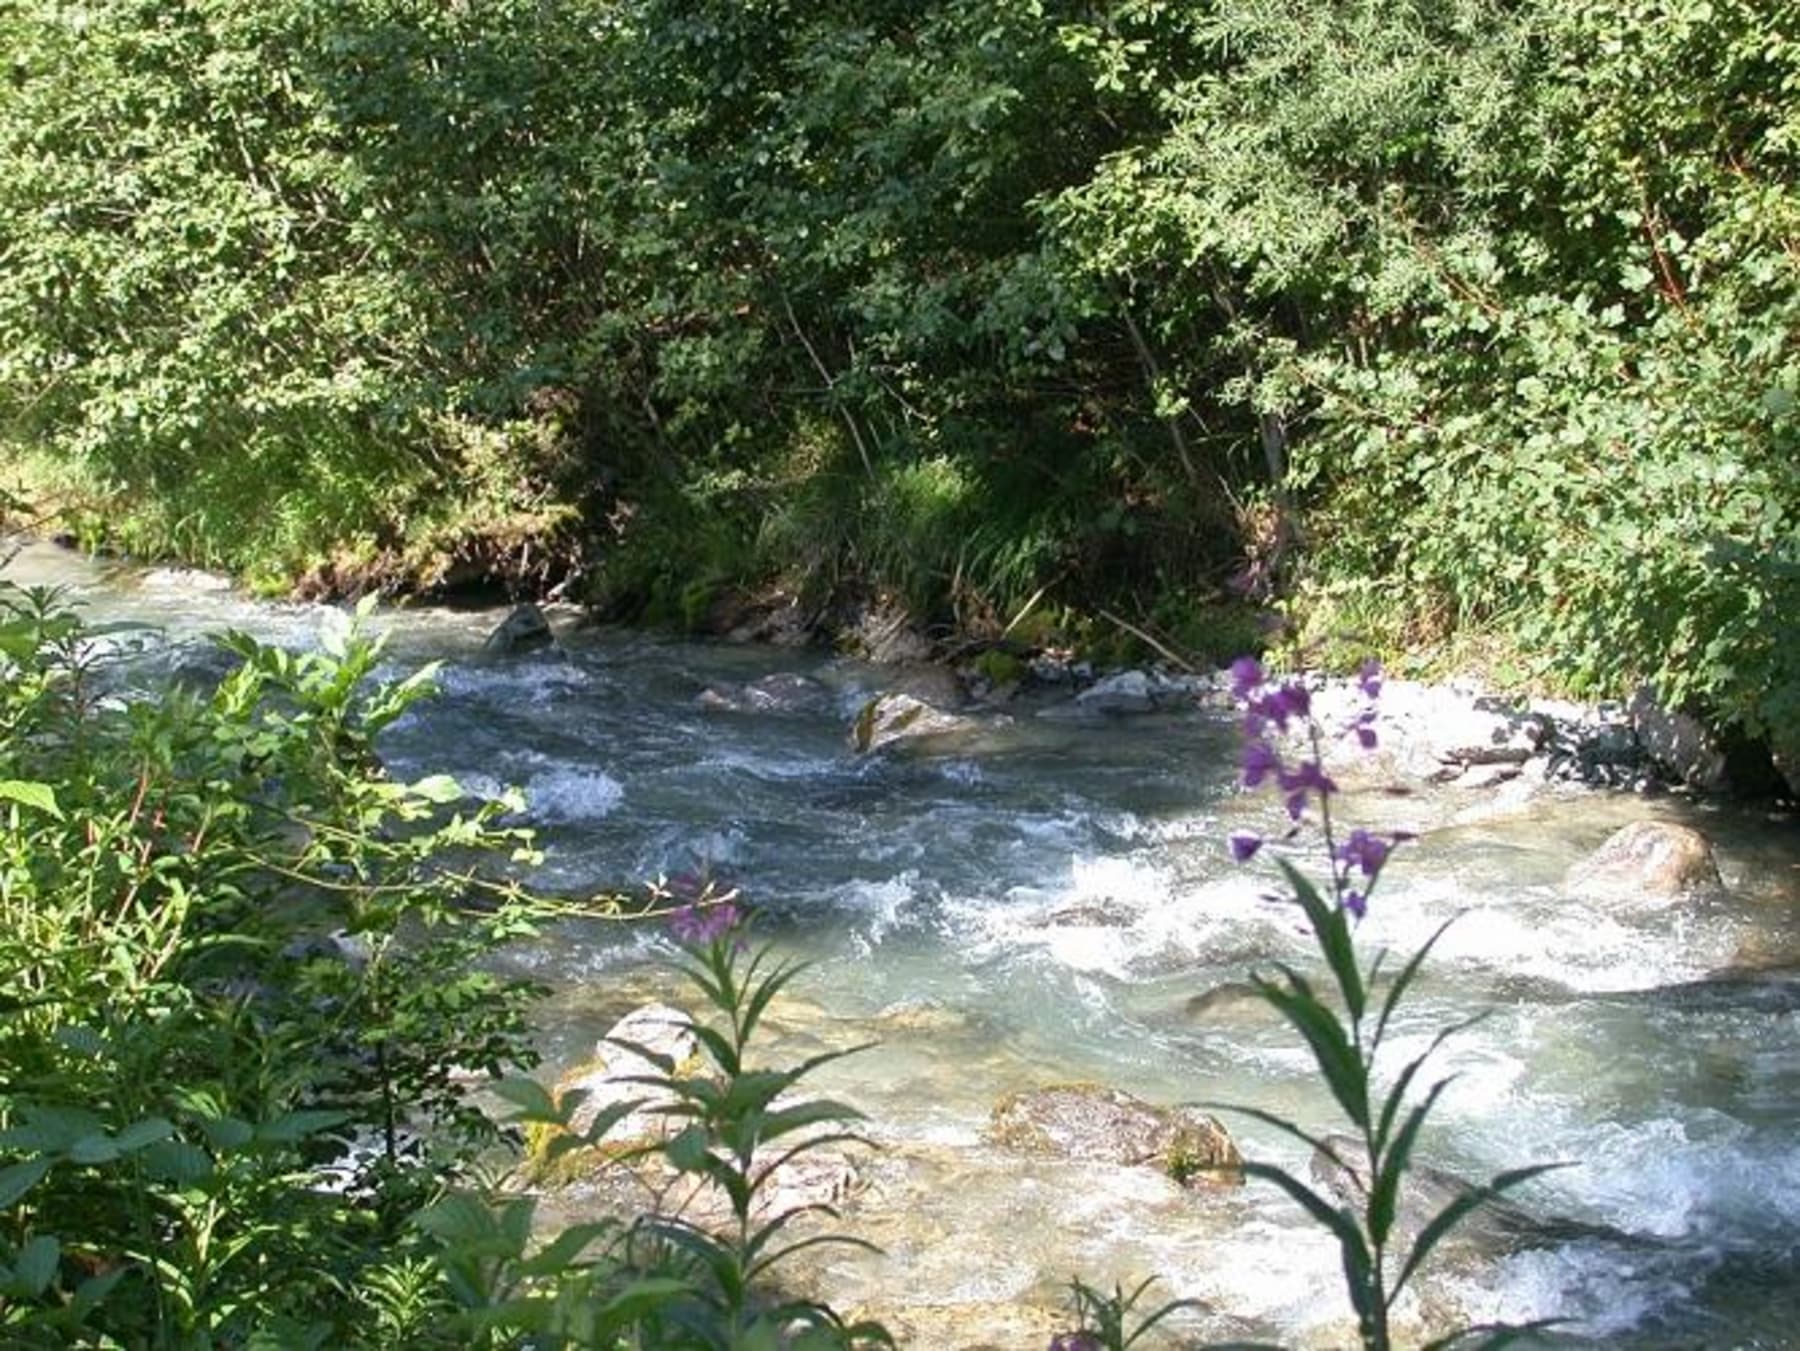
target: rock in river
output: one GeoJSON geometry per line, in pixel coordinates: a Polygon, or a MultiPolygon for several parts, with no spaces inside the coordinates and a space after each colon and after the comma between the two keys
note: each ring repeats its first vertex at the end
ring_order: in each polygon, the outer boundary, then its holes
{"type": "Polygon", "coordinates": [[[1121,1091],[1094,1084],[1064,1084],[1016,1093],[995,1106],[988,1131],[995,1142],[1017,1152],[1047,1154],[1074,1160],[1157,1167],[1185,1187],[1242,1185],[1241,1156],[1222,1124],[1192,1107],[1160,1108],[1121,1091]]]}
{"type": "Polygon", "coordinates": [[[484,643],[484,650],[492,654],[508,655],[529,651],[550,645],[555,638],[545,614],[535,604],[525,603],[519,605],[497,626],[484,643]]]}
{"type": "Polygon", "coordinates": [[[1577,891],[1667,899],[1693,892],[1719,889],[1721,882],[1710,843],[1699,831],[1678,824],[1645,820],[1626,825],[1609,837],[1593,854],[1570,869],[1567,885],[1577,891]]]}
{"type": "Polygon", "coordinates": [[[877,695],[862,707],[852,727],[850,739],[852,747],[860,753],[872,752],[901,741],[967,732],[975,726],[969,719],[944,711],[910,695],[896,693],[877,695]]]}

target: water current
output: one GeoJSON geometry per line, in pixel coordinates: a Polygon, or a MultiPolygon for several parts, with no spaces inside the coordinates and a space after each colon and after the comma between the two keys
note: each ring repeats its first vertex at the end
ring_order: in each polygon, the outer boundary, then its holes
{"type": "MultiPolygon", "coordinates": [[[[881,1147],[845,1220],[885,1252],[822,1257],[810,1274],[838,1304],[881,1312],[917,1347],[1040,1346],[1071,1273],[1103,1286],[1156,1274],[1161,1294],[1202,1304],[1174,1326],[1182,1343],[1232,1335],[1332,1347],[1353,1340],[1333,1246],[1269,1187],[1189,1194],[1151,1170],[1019,1158],[986,1141],[989,1111],[1009,1091],[1077,1080],[1113,1085],[1156,1102],[1242,1101],[1329,1131],[1338,1123],[1295,1038],[1239,990],[1253,964],[1311,958],[1292,911],[1270,900],[1267,871],[1233,866],[1220,844],[1232,828],[1276,829],[1278,806],[1233,785],[1234,727],[1202,711],[1092,721],[1029,707],[936,754],[853,755],[845,732],[857,708],[895,673],[818,654],[686,643],[617,630],[567,631],[557,650],[504,660],[479,651],[497,613],[417,609],[386,614],[394,670],[443,659],[442,696],[395,730],[383,749],[399,774],[448,771],[475,788],[520,785],[548,855],[541,884],[569,892],[697,869],[741,887],[782,949],[814,962],[772,1024],[775,1059],[878,1039],[877,1047],[830,1067],[819,1086],[865,1110],[881,1147]],[[791,712],[717,712],[695,702],[704,687],[783,671],[819,681],[817,704],[791,712]]],[[[1368,784],[1344,803],[1354,821],[1420,833],[1393,861],[1359,941],[1406,951],[1458,914],[1398,1032],[1396,1057],[1421,1049],[1442,1024],[1489,1012],[1440,1054],[1456,1079],[1419,1148],[1427,1163],[1472,1178],[1530,1161],[1571,1161],[1523,1195],[1529,1212],[1583,1223],[1540,1245],[1451,1249],[1408,1310],[1414,1327],[1560,1316],[1568,1321],[1545,1346],[1800,1347],[1800,830],[1768,811],[1566,788],[1498,813],[1467,790],[1368,784]],[[1679,901],[1585,897],[1564,885],[1568,869],[1621,824],[1648,817],[1694,824],[1713,840],[1727,894],[1679,901]]],[[[189,573],[128,573],[34,545],[12,560],[7,576],[69,586],[95,617],[153,623],[173,664],[201,632],[232,625],[296,647],[317,641],[319,609],[252,602],[189,573]]],[[[613,1019],[649,997],[681,998],[655,933],[576,921],[515,957],[555,988],[541,1030],[550,1067],[582,1061],[613,1019]]],[[[1247,1154],[1307,1171],[1302,1149],[1241,1117],[1231,1126],[1247,1154]]]]}

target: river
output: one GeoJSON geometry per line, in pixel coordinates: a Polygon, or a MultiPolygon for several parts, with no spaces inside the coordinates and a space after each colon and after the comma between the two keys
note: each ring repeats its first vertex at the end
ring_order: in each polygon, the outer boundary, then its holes
{"type": "MultiPolygon", "coordinates": [[[[818,1085],[864,1110],[881,1148],[845,1221],[885,1251],[822,1258],[811,1273],[836,1303],[883,1313],[919,1347],[1037,1345],[1071,1273],[1103,1286],[1156,1274],[1159,1294],[1203,1303],[1176,1326],[1181,1339],[1247,1335],[1326,1347],[1349,1337],[1335,1248],[1269,1187],[1187,1194],[1151,1170],[1021,1159],[985,1141],[988,1112],[1009,1091],[1071,1080],[1100,1081],[1157,1101],[1248,1102],[1326,1131],[1338,1123],[1295,1038],[1249,1000],[1194,997],[1233,985],[1257,962],[1310,959],[1291,910],[1268,899],[1268,870],[1233,865],[1221,844],[1231,829],[1276,830],[1279,804],[1234,786],[1235,729],[1224,715],[1188,711],[1109,722],[1020,711],[973,743],[938,754],[852,755],[845,732],[857,708],[894,675],[822,654],[690,643],[616,630],[569,631],[556,651],[504,660],[480,654],[498,613],[403,608],[382,614],[395,670],[443,659],[442,695],[395,730],[382,749],[399,774],[448,771],[474,787],[519,784],[547,851],[543,885],[569,891],[698,870],[743,888],[765,936],[813,963],[773,1024],[772,1057],[879,1039],[878,1047],[831,1066],[818,1085]],[[695,702],[704,687],[781,671],[818,680],[822,706],[791,714],[712,711],[695,702]]],[[[1567,1318],[1548,1345],[1661,1348],[1800,1346],[1800,835],[1791,816],[1676,798],[1551,788],[1514,812],[1472,814],[1469,790],[1417,788],[1401,797],[1371,786],[1348,795],[1344,811],[1359,823],[1420,833],[1391,863],[1358,942],[1408,951],[1457,914],[1397,1035],[1396,1055],[1422,1049],[1438,1026],[1485,1009],[1491,1015],[1444,1050],[1442,1068],[1460,1072],[1419,1146],[1429,1164],[1471,1177],[1532,1161],[1572,1161],[1525,1192],[1523,1206],[1633,1236],[1583,1235],[1525,1250],[1451,1253],[1407,1315],[1416,1321],[1567,1318]],[[1647,817],[1693,824],[1713,840],[1727,894],[1698,901],[1606,900],[1570,892],[1564,874],[1620,824],[1647,817]]],[[[171,650],[224,625],[297,646],[315,641],[317,608],[254,602],[194,575],[107,567],[37,544],[12,560],[7,576],[70,587],[94,617],[153,623],[171,650]]],[[[678,998],[658,935],[571,922],[515,958],[556,988],[543,1013],[543,1046],[550,1068],[583,1060],[614,1017],[652,996],[678,998]]],[[[1302,1150],[1241,1117],[1230,1122],[1246,1154],[1306,1171],[1302,1150]]]]}

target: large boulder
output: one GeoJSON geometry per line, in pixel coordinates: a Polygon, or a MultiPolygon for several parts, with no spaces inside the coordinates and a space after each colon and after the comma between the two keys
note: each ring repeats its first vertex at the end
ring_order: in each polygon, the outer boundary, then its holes
{"type": "Polygon", "coordinates": [[[1016,1093],[999,1102],[991,1116],[989,1134],[997,1144],[1017,1152],[1049,1155],[1073,1160],[1156,1167],[1185,1187],[1242,1185],[1241,1156],[1222,1123],[1192,1107],[1160,1108],[1116,1089],[1092,1084],[1065,1084],[1016,1093]]]}
{"type": "Polygon", "coordinates": [[[859,712],[851,728],[850,744],[858,753],[869,753],[900,742],[925,738],[966,733],[975,727],[970,719],[944,711],[908,694],[888,693],[871,698],[859,712]]]}
{"type": "Polygon", "coordinates": [[[1711,846],[1704,835],[1688,827],[1667,822],[1646,820],[1629,824],[1610,835],[1593,854],[1570,869],[1568,886],[1575,891],[1667,899],[1693,892],[1716,890],[1722,885],[1711,846]]]}
{"type": "Polygon", "coordinates": [[[539,607],[529,602],[517,606],[493,631],[484,643],[484,651],[498,655],[511,655],[548,646],[555,640],[548,620],[539,607]]]}
{"type": "Polygon", "coordinates": [[[1633,696],[1628,709],[1632,728],[1645,753],[1665,774],[1689,786],[1710,793],[1732,792],[1752,796],[1777,796],[1792,786],[1791,778],[1785,778],[1778,750],[1735,729],[1715,730],[1688,712],[1664,706],[1649,687],[1641,687],[1633,696]]]}

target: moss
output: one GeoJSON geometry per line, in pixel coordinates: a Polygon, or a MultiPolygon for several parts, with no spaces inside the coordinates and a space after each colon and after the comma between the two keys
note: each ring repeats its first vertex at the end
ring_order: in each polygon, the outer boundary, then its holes
{"type": "Polygon", "coordinates": [[[1017,656],[1000,648],[992,648],[978,655],[974,663],[975,670],[993,686],[1002,686],[1015,684],[1023,680],[1027,672],[1026,664],[1017,656]]]}

